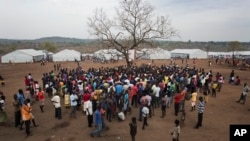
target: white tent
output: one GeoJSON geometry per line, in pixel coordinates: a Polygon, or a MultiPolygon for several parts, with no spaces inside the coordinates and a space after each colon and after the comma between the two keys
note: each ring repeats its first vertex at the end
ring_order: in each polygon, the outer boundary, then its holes
{"type": "Polygon", "coordinates": [[[43,58],[45,60],[52,60],[52,55],[55,54],[46,50],[37,50],[38,52],[44,55],[43,58]]]}
{"type": "Polygon", "coordinates": [[[196,58],[203,59],[207,58],[207,54],[208,56],[207,52],[204,51],[199,49],[175,49],[169,52],[171,52],[171,57],[174,58],[196,58]]]}
{"type": "Polygon", "coordinates": [[[122,54],[115,49],[101,49],[103,50],[99,50],[95,52],[94,53],[93,57],[96,57],[94,58],[100,59],[104,61],[105,60],[109,60],[113,59],[115,60],[122,59],[122,54]]]}
{"type": "Polygon", "coordinates": [[[232,52],[232,51],[230,52],[208,52],[209,57],[213,57],[228,58],[232,58],[233,54],[234,54],[236,58],[250,58],[250,51],[238,51],[232,52]]]}
{"type": "MultiPolygon", "coordinates": [[[[234,52],[234,55],[239,58],[250,58],[250,51],[238,51],[234,52]]],[[[230,53],[233,54],[233,52],[230,53]]]]}
{"type": "Polygon", "coordinates": [[[23,63],[34,62],[41,61],[44,57],[43,53],[40,52],[33,49],[18,49],[20,50],[16,50],[7,54],[3,56],[2,55],[1,61],[2,59],[2,63],[23,63]]]}
{"type": "Polygon", "coordinates": [[[149,48],[151,49],[145,48],[141,50],[143,53],[140,58],[145,59],[170,59],[171,57],[171,53],[168,51],[158,47],[156,48],[149,48]]]}
{"type": "Polygon", "coordinates": [[[210,58],[218,58],[216,57],[223,58],[231,58],[232,55],[231,52],[208,52],[209,59],[210,58]]]}
{"type": "Polygon", "coordinates": [[[61,61],[76,61],[74,60],[80,61],[81,59],[81,53],[77,51],[73,50],[65,49],[63,50],[58,52],[52,55],[53,60],[54,62],[61,61]]]}

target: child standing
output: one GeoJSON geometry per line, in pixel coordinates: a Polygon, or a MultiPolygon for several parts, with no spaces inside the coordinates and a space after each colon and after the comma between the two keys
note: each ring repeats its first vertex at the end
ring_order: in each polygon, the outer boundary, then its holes
{"type": "Polygon", "coordinates": [[[135,137],[137,132],[137,128],[136,117],[132,117],[131,121],[133,122],[129,123],[130,129],[130,133],[132,141],[135,141],[135,137]]]}
{"type": "Polygon", "coordinates": [[[171,134],[173,138],[171,139],[174,141],[179,141],[180,129],[179,120],[176,119],[175,122],[175,126],[172,133],[171,134]]]}

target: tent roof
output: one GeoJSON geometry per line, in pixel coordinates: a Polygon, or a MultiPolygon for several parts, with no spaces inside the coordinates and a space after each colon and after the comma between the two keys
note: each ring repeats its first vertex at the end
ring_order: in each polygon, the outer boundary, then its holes
{"type": "Polygon", "coordinates": [[[24,54],[27,54],[31,56],[39,56],[44,54],[39,51],[32,49],[20,49],[16,51],[20,52],[24,54]]]}
{"type": "Polygon", "coordinates": [[[67,49],[63,49],[65,50],[62,50],[56,53],[57,54],[68,54],[77,55],[81,55],[81,53],[79,51],[67,49]]]}
{"type": "Polygon", "coordinates": [[[197,49],[175,49],[169,52],[174,53],[183,53],[188,54],[196,52],[201,52],[199,51],[205,52],[203,50],[197,49]]]}
{"type": "Polygon", "coordinates": [[[100,54],[98,53],[105,54],[117,54],[121,55],[121,53],[115,49],[103,49],[99,50],[93,53],[96,54],[100,54]]]}
{"type": "Polygon", "coordinates": [[[161,49],[163,48],[156,47],[158,48],[145,48],[140,51],[146,54],[145,55],[149,57],[151,59],[169,59],[171,57],[171,53],[167,50],[161,49]]]}

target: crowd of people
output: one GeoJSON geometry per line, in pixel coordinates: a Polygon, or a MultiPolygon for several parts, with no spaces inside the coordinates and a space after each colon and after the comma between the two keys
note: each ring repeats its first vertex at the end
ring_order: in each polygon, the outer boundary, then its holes
{"type": "MultiPolygon", "coordinates": [[[[221,91],[222,85],[224,82],[224,77],[219,72],[215,75],[213,75],[212,71],[206,72],[201,68],[178,67],[178,65],[166,66],[154,66],[149,64],[145,64],[141,66],[134,66],[128,69],[126,66],[120,66],[113,68],[91,68],[87,70],[83,70],[78,64],[75,69],[71,69],[61,67],[59,70],[54,69],[54,70],[44,74],[42,78],[45,90],[50,97],[50,89],[54,89],[54,95],[64,97],[69,94],[71,106],[70,117],[76,118],[76,110],[81,109],[87,116],[88,127],[92,127],[93,122],[97,128],[89,134],[92,136],[101,136],[101,131],[108,128],[105,121],[111,122],[112,120],[117,119],[120,121],[124,121],[128,113],[131,113],[133,108],[139,108],[138,121],[143,121],[142,129],[145,129],[149,125],[147,119],[152,117],[154,115],[154,111],[161,107],[162,114],[161,117],[166,116],[166,108],[170,108],[174,102],[175,116],[182,112],[181,122],[184,122],[185,116],[185,101],[191,99],[191,111],[195,111],[196,99],[199,99],[198,110],[198,120],[195,128],[199,128],[202,124],[202,119],[205,105],[208,101],[208,95],[216,96],[216,92],[221,91]],[[56,70],[58,74],[54,74],[56,70]]],[[[132,122],[135,123],[134,120],[134,116],[132,122]]]]}
{"type": "MultiPolygon", "coordinates": [[[[68,116],[74,120],[77,116],[77,110],[82,111],[87,118],[86,122],[89,128],[96,127],[90,134],[92,137],[97,136],[101,137],[102,130],[109,130],[106,121],[111,122],[114,120],[123,121],[127,118],[128,114],[131,114],[133,109],[139,108],[138,116],[132,117],[129,124],[131,139],[134,141],[137,130],[137,121],[142,122],[142,130],[149,126],[148,119],[157,116],[154,111],[160,109],[161,113],[160,117],[171,116],[166,114],[166,110],[173,106],[174,110],[173,116],[176,116],[175,125],[172,135],[174,140],[178,140],[180,132],[180,122],[184,122],[186,113],[185,101],[190,101],[190,112],[197,110],[198,114],[197,124],[193,127],[197,129],[202,126],[203,114],[210,95],[216,97],[218,92],[220,92],[225,79],[222,74],[218,72],[215,74],[211,70],[207,72],[201,68],[180,67],[176,64],[172,65],[165,65],[157,66],[149,64],[145,64],[140,66],[132,66],[130,69],[125,66],[120,66],[112,68],[90,68],[84,71],[78,63],[76,68],[70,69],[57,64],[50,72],[45,73],[41,76],[42,84],[40,85],[37,81],[33,79],[30,73],[24,78],[25,90],[19,89],[17,94],[13,96],[13,103],[15,110],[15,126],[22,130],[23,123],[25,123],[25,131],[28,137],[30,134],[30,125],[32,120],[34,127],[38,127],[35,121],[31,106],[33,102],[38,101],[41,112],[45,111],[44,98],[48,96],[55,108],[55,118],[59,120],[63,118],[61,106],[61,99],[68,100],[65,98],[68,94],[69,98],[70,113],[68,116]],[[181,118],[178,117],[181,112],[181,118]]],[[[246,83],[244,84],[244,95],[250,90],[246,83]]],[[[244,104],[246,99],[243,94],[239,101],[243,100],[244,104]]],[[[231,77],[235,77],[233,70],[229,82],[231,84],[231,77]]]]}

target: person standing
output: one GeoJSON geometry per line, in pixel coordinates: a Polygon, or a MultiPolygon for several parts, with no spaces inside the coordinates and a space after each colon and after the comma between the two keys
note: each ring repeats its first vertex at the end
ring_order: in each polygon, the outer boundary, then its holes
{"type": "Polygon", "coordinates": [[[90,135],[92,136],[90,137],[94,137],[96,135],[99,137],[101,137],[102,125],[102,118],[101,109],[101,105],[99,105],[94,114],[94,121],[95,125],[97,128],[93,131],[92,131],[90,135]]]}
{"type": "Polygon", "coordinates": [[[242,104],[245,104],[246,100],[247,94],[250,90],[249,86],[247,86],[247,83],[244,83],[244,85],[242,89],[242,92],[238,101],[235,101],[239,103],[242,101],[242,104]]]}
{"type": "Polygon", "coordinates": [[[234,76],[235,74],[233,69],[230,74],[229,82],[231,85],[234,81],[234,76]]]}
{"type": "Polygon", "coordinates": [[[224,78],[220,73],[218,80],[218,92],[220,92],[223,84],[224,84],[224,78]]]}
{"type": "MultiPolygon", "coordinates": [[[[32,113],[31,102],[31,100],[29,99],[24,100],[27,102],[27,106],[28,106],[30,112],[29,112],[31,117],[30,121],[32,121],[34,127],[38,127],[40,125],[37,125],[35,121],[35,117],[32,113]]],[[[24,123],[25,123],[24,119],[20,124],[20,128],[18,129],[22,130],[24,128],[22,128],[24,123]]]]}
{"type": "Polygon", "coordinates": [[[198,113],[198,121],[195,127],[195,129],[197,129],[202,126],[203,115],[205,106],[205,102],[203,101],[203,97],[199,97],[198,113]]]}
{"type": "Polygon", "coordinates": [[[35,121],[35,117],[32,112],[31,102],[30,99],[26,99],[27,103],[28,106],[30,111],[31,119],[32,122],[34,127],[38,127],[40,125],[37,125],[35,121]]]}
{"type": "Polygon", "coordinates": [[[195,91],[191,93],[191,110],[189,111],[195,111],[196,102],[197,96],[197,91],[196,93],[195,91]]]}
{"type": "Polygon", "coordinates": [[[163,94],[160,102],[161,104],[161,108],[162,114],[161,118],[165,118],[163,117],[166,116],[166,99],[167,99],[165,95],[166,94],[163,94]]]}
{"type": "Polygon", "coordinates": [[[138,88],[135,82],[134,84],[131,88],[132,100],[132,101],[131,105],[137,107],[138,101],[138,88]]]}
{"type": "Polygon", "coordinates": [[[184,110],[185,108],[185,103],[187,91],[187,90],[186,86],[181,92],[181,96],[180,105],[180,109],[179,107],[180,112],[184,110]]]}
{"type": "Polygon", "coordinates": [[[19,89],[18,92],[17,97],[20,108],[24,103],[25,99],[24,94],[22,89],[19,89]]]}
{"type": "Polygon", "coordinates": [[[216,91],[218,88],[218,83],[216,79],[215,81],[213,81],[211,85],[212,95],[210,96],[215,97],[216,97],[216,91]]]}
{"type": "Polygon", "coordinates": [[[31,110],[27,104],[29,103],[25,100],[23,104],[21,109],[22,117],[23,120],[25,124],[25,132],[27,136],[31,136],[30,129],[30,124],[31,116],[30,111],[31,113],[30,109],[31,110]]]}
{"type": "Polygon", "coordinates": [[[125,115],[127,115],[127,112],[129,104],[129,99],[128,90],[126,90],[123,96],[123,110],[125,115]]]}
{"type": "Polygon", "coordinates": [[[85,107],[88,123],[88,127],[92,127],[93,119],[93,111],[92,104],[92,100],[91,99],[93,98],[91,98],[85,102],[85,107]]]}
{"type": "Polygon", "coordinates": [[[137,133],[137,128],[136,117],[132,117],[131,122],[130,124],[129,122],[130,130],[131,140],[134,141],[135,141],[135,137],[137,133]]]}
{"type": "Polygon", "coordinates": [[[15,119],[15,127],[18,127],[20,124],[21,119],[21,115],[20,106],[18,101],[17,94],[14,94],[13,97],[12,103],[14,107],[15,119]]]}
{"type": "Polygon", "coordinates": [[[55,108],[55,118],[58,118],[60,120],[62,118],[61,113],[61,105],[60,100],[59,93],[56,93],[56,96],[55,94],[51,100],[52,101],[55,108]]]}
{"type": "Polygon", "coordinates": [[[145,105],[142,109],[143,123],[143,127],[142,128],[144,131],[146,125],[147,126],[148,126],[147,119],[149,112],[149,108],[145,105]]]}
{"type": "Polygon", "coordinates": [[[174,106],[175,112],[175,116],[178,116],[178,114],[180,106],[181,99],[182,95],[180,93],[176,93],[178,94],[175,94],[174,99],[175,99],[174,106]]]}
{"type": "Polygon", "coordinates": [[[160,94],[160,88],[157,82],[154,88],[153,87],[153,92],[155,99],[155,105],[153,106],[157,106],[152,108],[154,108],[158,107],[159,109],[159,104],[160,98],[159,100],[160,94]]]}
{"type": "Polygon", "coordinates": [[[41,88],[42,87],[37,88],[39,89],[37,94],[40,105],[40,109],[43,114],[44,110],[44,108],[43,110],[44,106],[44,102],[45,98],[44,97],[44,93],[41,88]]]}
{"type": "Polygon", "coordinates": [[[209,85],[208,80],[209,79],[206,79],[203,87],[203,94],[205,103],[209,102],[208,101],[208,96],[210,93],[209,85]]]}
{"type": "Polygon", "coordinates": [[[75,94],[76,92],[74,89],[71,95],[70,98],[71,109],[70,116],[71,117],[77,118],[76,117],[76,111],[78,96],[75,94]]]}
{"type": "Polygon", "coordinates": [[[172,133],[171,132],[172,137],[172,141],[179,141],[180,131],[180,126],[179,122],[180,124],[179,120],[176,119],[175,122],[175,126],[172,133]]]}

